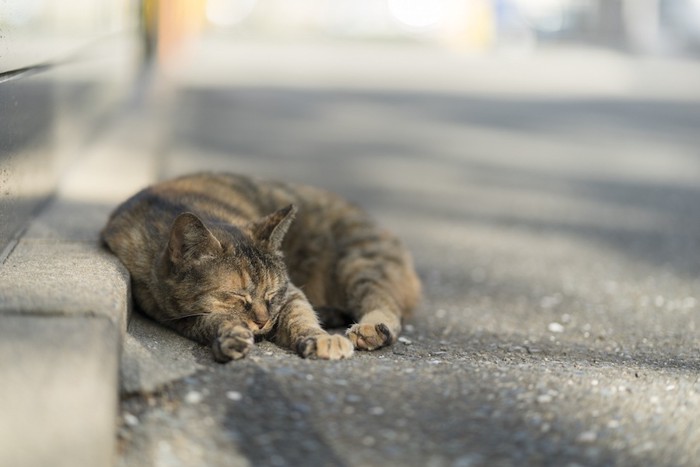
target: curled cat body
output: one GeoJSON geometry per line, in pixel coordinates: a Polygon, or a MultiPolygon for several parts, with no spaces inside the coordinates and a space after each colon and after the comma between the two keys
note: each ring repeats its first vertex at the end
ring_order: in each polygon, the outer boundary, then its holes
{"type": "Polygon", "coordinates": [[[329,192],[308,186],[253,179],[242,175],[201,173],[158,183],[141,191],[116,208],[102,232],[102,240],[130,271],[134,300],[141,310],[157,321],[196,341],[211,346],[215,360],[222,362],[242,358],[249,352],[257,338],[265,338],[306,358],[339,359],[350,357],[354,350],[372,350],[394,343],[400,333],[402,318],[416,306],[420,296],[420,284],[408,252],[394,235],[380,228],[358,207],[329,192]],[[324,329],[349,326],[344,334],[330,334],[324,329]]]}

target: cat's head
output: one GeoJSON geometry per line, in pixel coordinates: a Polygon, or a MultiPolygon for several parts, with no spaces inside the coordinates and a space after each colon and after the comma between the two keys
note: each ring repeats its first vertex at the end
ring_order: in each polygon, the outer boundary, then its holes
{"type": "Polygon", "coordinates": [[[183,213],[176,218],[171,227],[167,246],[162,256],[159,285],[173,312],[181,316],[221,313],[236,316],[256,334],[262,334],[270,331],[284,301],[289,281],[281,251],[282,241],[294,218],[296,211],[295,206],[290,205],[258,220],[239,226],[216,224],[207,225],[193,213],[183,213]]]}

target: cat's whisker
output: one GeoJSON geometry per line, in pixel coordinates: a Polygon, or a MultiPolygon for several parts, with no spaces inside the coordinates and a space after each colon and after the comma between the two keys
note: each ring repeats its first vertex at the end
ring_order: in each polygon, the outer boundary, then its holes
{"type": "Polygon", "coordinates": [[[205,316],[209,314],[210,313],[197,313],[193,314],[175,317],[167,319],[162,320],[164,321],[173,321],[181,319],[199,316],[205,316]]]}

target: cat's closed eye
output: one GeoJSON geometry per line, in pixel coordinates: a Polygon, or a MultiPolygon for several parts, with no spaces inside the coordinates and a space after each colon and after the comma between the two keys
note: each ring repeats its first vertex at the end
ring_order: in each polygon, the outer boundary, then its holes
{"type": "Polygon", "coordinates": [[[284,296],[286,294],[287,288],[286,286],[281,287],[281,288],[268,291],[264,296],[265,301],[268,306],[276,301],[281,300],[284,296]]]}
{"type": "Polygon", "coordinates": [[[265,302],[268,303],[274,301],[278,294],[278,291],[271,291],[273,292],[268,292],[264,297],[265,302]]]}
{"type": "Polygon", "coordinates": [[[251,296],[249,294],[242,292],[222,291],[215,294],[216,298],[222,301],[229,303],[235,302],[248,306],[251,304],[252,300],[251,296]]]}

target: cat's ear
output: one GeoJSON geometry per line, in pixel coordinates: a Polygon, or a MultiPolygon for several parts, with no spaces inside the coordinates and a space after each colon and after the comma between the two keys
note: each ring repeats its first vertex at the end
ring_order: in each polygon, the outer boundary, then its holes
{"type": "Polygon", "coordinates": [[[170,236],[168,246],[168,253],[171,260],[174,264],[180,264],[184,262],[197,261],[207,256],[213,256],[223,251],[220,243],[197,216],[191,213],[182,213],[174,221],[170,231],[170,236]]]}
{"type": "Polygon", "coordinates": [[[252,233],[255,240],[268,250],[273,251],[279,250],[282,244],[283,239],[295,217],[297,210],[295,205],[291,204],[288,206],[278,210],[252,223],[251,228],[252,233]]]}

